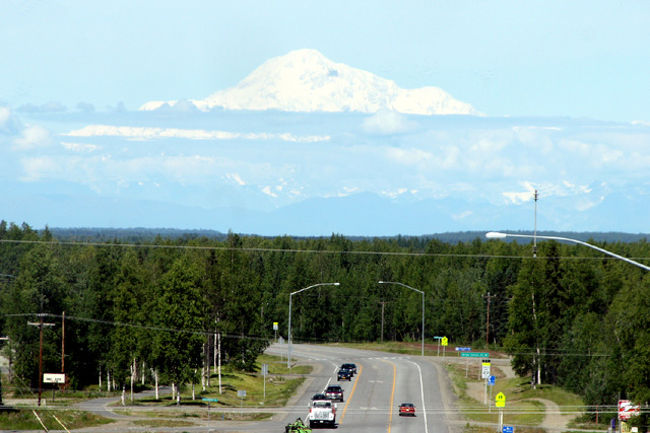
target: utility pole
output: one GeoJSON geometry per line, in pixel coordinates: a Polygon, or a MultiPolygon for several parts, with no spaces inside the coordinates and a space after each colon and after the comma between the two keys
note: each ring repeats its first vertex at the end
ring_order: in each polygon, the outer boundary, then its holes
{"type": "MultiPolygon", "coordinates": [[[[2,386],[1,373],[0,375],[0,409],[3,405],[2,396],[2,386]]],[[[0,341],[4,341],[8,340],[8,337],[0,337],[0,341]]]]}
{"type": "Polygon", "coordinates": [[[536,258],[537,252],[536,236],[537,228],[537,204],[539,196],[538,191],[536,188],[534,191],[534,226],[533,247],[533,257],[536,258]]]}
{"type": "MultiPolygon", "coordinates": [[[[61,373],[65,375],[65,310],[62,314],[62,346],[61,351],[62,349],[61,362],[61,373]]],[[[65,389],[67,384],[67,379],[63,382],[62,388],[65,389]]]]}
{"type": "Polygon", "coordinates": [[[386,301],[379,301],[382,307],[381,312],[381,340],[380,340],[383,344],[384,330],[384,312],[386,301]]]}
{"type": "Polygon", "coordinates": [[[40,319],[39,322],[28,322],[28,325],[35,326],[39,327],[40,341],[39,346],[39,383],[38,402],[38,406],[42,405],[41,404],[42,387],[43,373],[42,369],[43,345],[43,327],[45,326],[50,327],[56,325],[53,323],[49,323],[43,322],[44,313],[39,313],[38,315],[40,319]]]}
{"type": "Polygon", "coordinates": [[[482,296],[487,299],[487,305],[486,326],[486,348],[489,344],[489,336],[490,316],[490,308],[491,298],[493,298],[497,296],[498,295],[491,295],[489,291],[486,295],[482,296]]]}

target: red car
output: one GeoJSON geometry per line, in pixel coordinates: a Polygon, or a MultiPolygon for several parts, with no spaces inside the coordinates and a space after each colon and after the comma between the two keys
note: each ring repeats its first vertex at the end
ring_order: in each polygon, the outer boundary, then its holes
{"type": "Polygon", "coordinates": [[[415,408],[414,404],[410,403],[402,403],[399,407],[399,415],[402,416],[415,416],[415,408]]]}

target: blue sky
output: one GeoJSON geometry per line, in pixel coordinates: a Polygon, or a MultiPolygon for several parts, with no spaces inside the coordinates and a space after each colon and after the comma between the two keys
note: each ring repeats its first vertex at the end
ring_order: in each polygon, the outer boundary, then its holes
{"type": "Polygon", "coordinates": [[[460,230],[533,229],[533,190],[540,190],[539,229],[552,230],[649,232],[650,188],[650,2],[644,1],[328,1],[110,1],[0,1],[0,184],[5,198],[0,204],[0,219],[42,227],[91,226],[201,228],[259,234],[329,235],[334,232],[350,235],[420,234],[460,230]],[[153,100],[201,99],[235,85],[267,60],[302,48],[315,49],[331,60],[395,81],[402,88],[440,87],[486,116],[427,116],[390,113],[172,112],[137,112],[139,106],[153,100]]]}
{"type": "Polygon", "coordinates": [[[650,57],[647,50],[650,45],[650,4],[646,1],[405,1],[283,1],[273,2],[251,1],[39,1],[5,1],[0,4],[0,56],[6,66],[0,69],[0,99],[13,106],[57,102],[73,109],[80,101],[92,104],[99,110],[121,102],[132,109],[151,99],[198,98],[233,85],[267,59],[300,48],[315,48],[331,59],[395,80],[403,88],[437,85],[488,115],[587,117],[615,121],[650,120],[650,57]]]}

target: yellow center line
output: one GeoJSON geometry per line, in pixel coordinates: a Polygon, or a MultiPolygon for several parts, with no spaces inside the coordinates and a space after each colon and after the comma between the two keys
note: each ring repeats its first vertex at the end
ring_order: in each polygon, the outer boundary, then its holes
{"type": "Polygon", "coordinates": [[[340,418],[338,424],[341,425],[347,409],[350,402],[355,391],[357,384],[362,372],[364,366],[360,365],[359,366],[359,370],[357,375],[356,376],[355,382],[351,391],[347,399],[340,418]]]}
{"type": "Polygon", "coordinates": [[[396,365],[389,361],[383,361],[386,362],[393,366],[393,375],[392,388],[389,407],[389,413],[388,428],[387,433],[391,432],[392,419],[394,402],[394,398],[396,382],[396,365]]]}

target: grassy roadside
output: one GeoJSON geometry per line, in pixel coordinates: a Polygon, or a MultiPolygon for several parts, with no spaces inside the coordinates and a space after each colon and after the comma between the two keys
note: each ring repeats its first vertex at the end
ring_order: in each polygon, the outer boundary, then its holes
{"type": "MultiPolygon", "coordinates": [[[[348,343],[331,343],[328,345],[364,350],[369,350],[410,355],[421,355],[422,351],[422,347],[421,342],[407,342],[387,341],[382,343],[376,342],[348,343]]],[[[449,345],[446,349],[443,347],[438,348],[437,343],[425,342],[424,351],[425,356],[454,357],[458,357],[458,352],[455,351],[454,346],[449,345]]],[[[476,351],[485,352],[489,352],[492,359],[502,357],[502,355],[493,351],[484,349],[476,349],[476,351]]]]}
{"type": "MultiPolygon", "coordinates": [[[[312,367],[308,365],[294,365],[290,370],[280,357],[268,355],[260,355],[256,363],[256,373],[239,371],[228,365],[222,367],[221,382],[221,393],[219,393],[218,375],[211,371],[210,383],[203,392],[201,385],[195,385],[195,395],[196,399],[192,399],[191,385],[184,387],[181,394],[181,404],[186,407],[190,406],[206,408],[208,403],[202,400],[204,398],[215,399],[219,402],[209,402],[210,408],[219,411],[228,408],[243,408],[283,407],[296,390],[304,381],[304,376],[311,372],[312,367]],[[269,374],[264,378],[260,372],[262,364],[267,364],[269,374]],[[238,391],[246,391],[246,396],[242,399],[238,395],[238,391]]],[[[131,406],[171,406],[175,405],[169,394],[158,400],[151,397],[138,399],[131,406]]]]}
{"type": "MultiPolygon", "coordinates": [[[[86,412],[74,410],[64,410],[38,409],[37,413],[45,425],[50,430],[61,430],[62,428],[55,418],[58,418],[69,430],[85,427],[97,426],[113,422],[111,420],[86,412]]],[[[32,412],[32,410],[26,409],[20,409],[15,412],[0,412],[0,430],[4,431],[9,430],[42,430],[42,426],[32,412]]]]}
{"type": "Polygon", "coordinates": [[[500,392],[506,394],[506,407],[504,413],[504,423],[522,426],[529,426],[534,429],[543,430],[538,427],[542,422],[546,414],[544,404],[536,399],[544,399],[552,401],[559,405],[565,414],[584,404],[578,396],[554,386],[542,386],[534,390],[530,388],[529,381],[524,378],[506,378],[499,372],[498,367],[494,368],[497,377],[497,381],[492,390],[491,411],[483,403],[483,399],[477,400],[477,391],[482,397],[483,381],[476,379],[476,374],[466,378],[465,367],[459,364],[450,364],[446,365],[459,401],[461,411],[469,421],[481,422],[498,423],[498,412],[494,406],[494,396],[500,392]],[[471,386],[473,392],[467,392],[471,386]]]}
{"type": "MultiPolygon", "coordinates": [[[[252,412],[244,414],[234,413],[228,409],[243,407],[248,408],[283,407],[312,370],[312,366],[297,364],[290,369],[286,366],[286,359],[268,355],[261,355],[258,359],[255,373],[242,372],[227,365],[222,367],[222,394],[219,393],[217,374],[212,373],[209,387],[203,392],[200,384],[195,385],[196,399],[192,400],[191,386],[186,386],[182,391],[181,407],[177,410],[171,409],[175,404],[169,395],[159,400],[151,398],[137,399],[135,403],[115,412],[150,419],[134,421],[135,425],[152,428],[193,426],[192,419],[212,419],[235,420],[262,420],[271,417],[271,413],[252,412]],[[262,364],[267,364],[269,373],[266,379],[266,396],[264,392],[264,379],[260,372],[262,364]],[[218,399],[218,402],[210,402],[209,410],[202,398],[218,399]],[[240,390],[245,390],[247,396],[241,400],[236,393],[240,390]],[[151,407],[149,411],[143,407],[151,407]],[[128,409],[134,406],[138,408],[128,409]]],[[[113,421],[86,412],[64,408],[75,403],[86,400],[89,390],[57,394],[55,402],[48,401],[48,409],[37,411],[48,429],[61,430],[61,426],[54,417],[58,418],[68,429],[75,429],[102,425],[113,421]]],[[[43,430],[31,409],[20,409],[15,412],[0,412],[0,430],[43,430]]],[[[91,389],[90,393],[104,397],[105,394],[91,389]]],[[[113,397],[119,398],[120,393],[112,393],[113,397]]]]}

